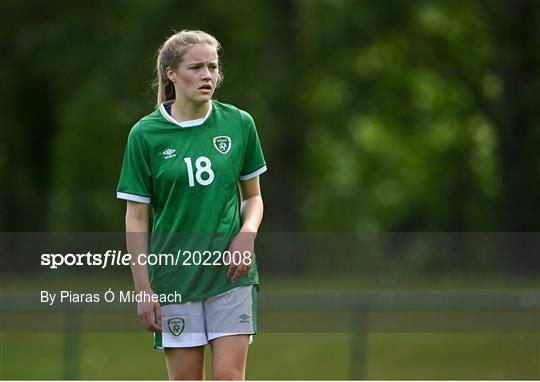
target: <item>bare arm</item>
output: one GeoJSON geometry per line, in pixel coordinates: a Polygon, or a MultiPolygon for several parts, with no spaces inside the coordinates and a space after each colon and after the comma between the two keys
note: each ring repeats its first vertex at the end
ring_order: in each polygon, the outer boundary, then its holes
{"type": "MultiPolygon", "coordinates": [[[[245,250],[253,254],[255,238],[262,220],[264,208],[260,189],[259,176],[245,181],[240,181],[240,186],[242,201],[241,210],[242,222],[242,226],[239,233],[231,244],[229,251],[233,253],[238,250],[242,254],[245,250]]],[[[249,271],[251,264],[247,265],[242,263],[236,266],[232,261],[229,270],[228,275],[233,282],[238,278],[244,275],[249,271]]]]}
{"type": "Polygon", "coordinates": [[[240,181],[240,186],[242,201],[241,211],[243,226],[242,224],[241,232],[250,232],[257,233],[262,220],[264,207],[260,189],[259,176],[245,181],[240,181]]]}
{"type": "MultiPolygon", "coordinates": [[[[128,252],[133,256],[131,268],[136,293],[143,292],[153,294],[149,281],[147,264],[141,264],[136,260],[140,254],[148,254],[148,239],[149,217],[149,204],[127,201],[127,206],[125,222],[126,224],[126,239],[128,252]]],[[[146,302],[137,303],[137,309],[139,318],[146,329],[152,331],[161,331],[161,311],[158,303],[146,302]]]]}

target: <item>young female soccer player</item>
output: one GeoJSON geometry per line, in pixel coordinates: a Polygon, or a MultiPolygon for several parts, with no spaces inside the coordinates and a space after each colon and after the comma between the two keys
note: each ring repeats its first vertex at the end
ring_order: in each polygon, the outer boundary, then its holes
{"type": "Polygon", "coordinates": [[[126,225],[128,252],[134,255],[148,252],[147,236],[151,204],[153,215],[151,254],[173,253],[166,263],[156,264],[137,260],[132,267],[135,290],[143,295],[169,296],[180,294],[183,301],[166,301],[156,302],[146,299],[137,306],[139,318],[146,329],[155,333],[155,347],[164,350],[170,379],[204,379],[204,346],[209,343],[212,350],[212,374],[214,379],[244,379],[248,345],[256,331],[256,289],[258,285],[258,274],[253,250],[255,237],[264,214],[258,176],[267,170],[253,119],[247,112],[212,99],[215,90],[222,80],[219,58],[220,43],[206,32],[184,30],[169,37],[159,50],[157,60],[158,101],[156,110],[136,123],[130,132],[117,192],[118,198],[127,200],[126,225]]]}

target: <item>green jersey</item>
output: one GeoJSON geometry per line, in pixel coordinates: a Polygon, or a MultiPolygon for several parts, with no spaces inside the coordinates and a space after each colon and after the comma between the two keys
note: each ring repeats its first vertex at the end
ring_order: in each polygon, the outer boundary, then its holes
{"type": "Polygon", "coordinates": [[[258,275],[254,253],[249,273],[232,283],[227,277],[228,267],[217,252],[225,252],[241,227],[239,180],[248,180],[266,171],[266,165],[253,119],[248,113],[233,106],[212,100],[207,116],[198,120],[179,123],[170,116],[171,101],[165,102],[159,108],[136,123],[130,132],[117,191],[117,198],[144,203],[151,203],[153,211],[153,225],[150,253],[172,255],[166,264],[148,265],[151,285],[155,293],[180,293],[183,301],[195,300],[214,296],[240,285],[258,284],[258,275]],[[209,261],[200,261],[207,259],[210,252],[214,253],[209,261]]]}

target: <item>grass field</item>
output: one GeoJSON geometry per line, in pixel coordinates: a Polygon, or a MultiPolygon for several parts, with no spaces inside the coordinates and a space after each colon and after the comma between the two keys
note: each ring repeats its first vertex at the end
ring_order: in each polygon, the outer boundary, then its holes
{"type": "MultiPolygon", "coordinates": [[[[497,332],[433,333],[423,331],[395,333],[376,332],[351,334],[346,332],[326,333],[283,333],[265,332],[262,327],[262,333],[256,336],[249,355],[247,378],[252,379],[342,379],[360,378],[377,379],[540,379],[540,334],[532,332],[524,333],[497,332]],[[353,369],[362,373],[352,375],[353,369]]],[[[2,331],[1,338],[0,378],[5,379],[62,379],[70,375],[65,374],[65,358],[77,360],[68,366],[74,373],[70,376],[85,379],[167,379],[163,354],[154,351],[151,346],[151,336],[141,330],[123,333],[106,333],[86,332],[79,335],[76,343],[66,355],[65,341],[67,337],[62,333],[40,333],[38,329],[35,333],[16,333],[2,331]]],[[[7,291],[35,291],[45,285],[50,290],[61,289],[97,289],[90,286],[103,285],[115,288],[131,287],[129,278],[79,277],[31,278],[22,283],[20,277],[3,277],[2,290],[7,291]]],[[[477,289],[539,289],[538,280],[478,279],[453,279],[449,277],[429,280],[399,280],[390,286],[394,289],[477,289]]],[[[323,277],[302,279],[266,279],[263,290],[345,290],[364,290],[380,286],[380,280],[323,277]]],[[[29,321],[38,325],[48,317],[38,313],[29,321]]],[[[100,320],[100,325],[107,325],[106,315],[87,319],[100,320]]],[[[381,320],[381,311],[371,315],[371,320],[381,320]]]]}
{"type": "MultiPolygon", "coordinates": [[[[360,357],[350,357],[351,336],[347,334],[284,334],[268,333],[257,336],[250,349],[247,378],[255,379],[350,379],[351,362],[358,362],[365,367],[362,377],[370,379],[538,379],[540,375],[540,338],[525,334],[491,333],[444,333],[369,334],[367,338],[365,361],[360,357]]],[[[151,337],[145,333],[109,334],[94,334],[81,334],[78,367],[80,379],[166,379],[163,355],[151,349],[151,337]]],[[[63,355],[63,336],[59,334],[34,334],[3,334],[2,341],[5,350],[2,354],[2,379],[62,379],[64,375],[63,355]]]]}

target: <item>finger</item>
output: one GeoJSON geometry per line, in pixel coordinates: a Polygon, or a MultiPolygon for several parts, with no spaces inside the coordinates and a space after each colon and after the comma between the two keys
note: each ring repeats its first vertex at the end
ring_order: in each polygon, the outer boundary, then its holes
{"type": "Polygon", "coordinates": [[[232,264],[229,267],[229,268],[228,272],[227,277],[230,279],[235,272],[237,267],[236,265],[232,264]]]}
{"type": "Polygon", "coordinates": [[[149,325],[148,329],[146,330],[153,332],[160,332],[161,330],[161,328],[157,326],[154,322],[150,322],[149,325]]]}
{"type": "Polygon", "coordinates": [[[238,265],[231,279],[233,282],[240,277],[245,273],[243,270],[244,269],[242,265],[238,265]]]}
{"type": "Polygon", "coordinates": [[[146,328],[145,325],[145,313],[140,311],[138,311],[137,314],[138,319],[145,328],[146,328]]]}
{"type": "Polygon", "coordinates": [[[251,267],[250,265],[246,264],[244,264],[243,267],[242,272],[242,276],[248,273],[251,267]]]}
{"type": "Polygon", "coordinates": [[[153,311],[149,311],[145,317],[145,326],[146,330],[151,331],[151,332],[160,331],[160,329],[156,324],[154,321],[154,313],[153,311]]]}
{"type": "Polygon", "coordinates": [[[140,318],[144,328],[147,330],[150,330],[150,320],[149,316],[150,312],[146,312],[142,314],[140,318]]]}
{"type": "Polygon", "coordinates": [[[237,265],[238,266],[234,266],[234,268],[231,273],[230,280],[231,278],[231,282],[234,282],[235,281],[237,272],[238,272],[239,266],[237,265]]]}
{"type": "Polygon", "coordinates": [[[154,314],[155,322],[160,332],[161,330],[162,332],[161,319],[161,308],[159,304],[157,302],[154,306],[154,314]]]}

